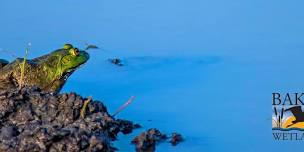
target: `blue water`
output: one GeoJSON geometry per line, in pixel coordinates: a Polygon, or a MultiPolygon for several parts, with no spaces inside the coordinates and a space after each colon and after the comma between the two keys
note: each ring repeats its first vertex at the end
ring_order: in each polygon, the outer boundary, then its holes
{"type": "Polygon", "coordinates": [[[143,129],[126,136],[121,135],[115,145],[122,151],[133,151],[135,146],[128,144],[134,135],[146,129],[155,127],[166,133],[177,131],[183,134],[187,140],[174,148],[168,143],[159,144],[156,151],[188,151],[192,152],[209,151],[231,151],[235,152],[260,151],[298,151],[303,149],[301,141],[274,141],[272,136],[271,121],[272,110],[271,103],[271,92],[302,92],[304,86],[302,65],[304,32],[304,20],[303,1],[245,0],[235,0],[231,1],[219,0],[212,1],[196,0],[165,0],[143,1],[135,0],[113,1],[96,0],[86,1],[65,0],[57,1],[47,1],[30,0],[26,1],[4,0],[0,2],[0,40],[1,58],[12,60],[14,55],[22,57],[27,44],[31,42],[29,57],[36,57],[58,48],[68,42],[83,49],[86,43],[96,44],[102,49],[90,51],[91,58],[88,63],[73,74],[64,88],[64,92],[76,91],[84,96],[89,96],[102,101],[108,106],[110,112],[113,112],[131,96],[136,96],[135,101],[126,109],[120,113],[118,117],[133,120],[143,125],[143,129]],[[105,60],[112,57],[119,57],[123,59],[126,66],[120,67],[110,64],[105,60]]]}

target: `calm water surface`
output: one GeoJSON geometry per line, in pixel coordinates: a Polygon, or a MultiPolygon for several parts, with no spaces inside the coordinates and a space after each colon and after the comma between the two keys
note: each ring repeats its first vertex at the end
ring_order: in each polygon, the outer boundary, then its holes
{"type": "Polygon", "coordinates": [[[264,1],[260,0],[252,1],[236,0],[232,1],[218,0],[213,1],[193,0],[168,0],[140,1],[136,0],[114,1],[95,0],[89,1],[75,1],[69,0],[44,2],[36,0],[20,1],[12,0],[8,1],[4,0],[0,2],[0,48],[11,53],[0,52],[1,58],[13,60],[12,54],[23,57],[26,44],[31,42],[30,57],[35,57],[46,53],[59,47],[68,42],[83,48],[85,43],[97,44],[102,50],[90,50],[91,58],[88,63],[74,73],[64,88],[63,92],[75,91],[84,96],[92,95],[94,99],[102,100],[108,107],[109,112],[113,112],[131,96],[136,96],[136,100],[126,109],[120,113],[117,117],[133,120],[143,125],[144,129],[138,130],[127,136],[121,135],[115,145],[122,151],[133,151],[134,147],[128,143],[137,134],[145,129],[156,127],[165,133],[170,133],[176,131],[182,133],[187,140],[174,148],[168,143],[159,144],[156,151],[179,151],[183,152],[218,151],[289,151],[302,149],[302,142],[276,142],[272,139],[271,128],[271,93],[275,91],[302,92],[304,86],[302,77],[304,73],[300,63],[304,54],[304,41],[303,1],[264,1]],[[127,66],[119,67],[109,64],[106,60],[113,57],[121,57],[127,66]]]}

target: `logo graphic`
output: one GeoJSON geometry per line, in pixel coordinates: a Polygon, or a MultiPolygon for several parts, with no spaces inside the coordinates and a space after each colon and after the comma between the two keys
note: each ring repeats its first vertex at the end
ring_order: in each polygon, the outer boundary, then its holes
{"type": "Polygon", "coordinates": [[[272,120],[272,126],[273,130],[303,130],[304,132],[304,113],[301,106],[296,106],[288,108],[289,109],[281,108],[279,111],[278,108],[275,106],[274,105],[272,120]]]}
{"type": "Polygon", "coordinates": [[[272,117],[272,128],[273,138],[276,140],[304,140],[304,111],[301,109],[304,108],[304,104],[302,101],[301,97],[304,96],[304,93],[288,93],[284,94],[276,93],[272,93],[272,106],[273,110],[272,117]]]}

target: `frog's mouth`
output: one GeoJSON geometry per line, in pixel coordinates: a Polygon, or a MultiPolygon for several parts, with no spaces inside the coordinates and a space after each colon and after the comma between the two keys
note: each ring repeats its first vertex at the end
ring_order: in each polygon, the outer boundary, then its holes
{"type": "Polygon", "coordinates": [[[69,76],[76,70],[73,70],[65,72],[62,78],[61,79],[65,81],[69,78],[69,76]]]}
{"type": "Polygon", "coordinates": [[[66,81],[69,77],[71,74],[72,76],[72,72],[73,73],[78,69],[82,67],[85,63],[85,62],[81,64],[76,67],[69,69],[65,72],[64,73],[62,79],[62,80],[66,81]]]}
{"type": "Polygon", "coordinates": [[[79,66],[77,67],[76,68],[67,70],[63,75],[62,79],[65,81],[69,78],[70,75],[73,75],[71,74],[79,68],[79,66]]]}

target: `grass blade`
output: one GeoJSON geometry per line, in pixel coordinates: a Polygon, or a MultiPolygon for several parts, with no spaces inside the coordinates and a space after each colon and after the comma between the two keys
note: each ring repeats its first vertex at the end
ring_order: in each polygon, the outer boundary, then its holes
{"type": "Polygon", "coordinates": [[[20,73],[21,71],[20,75],[21,74],[19,82],[19,89],[20,89],[24,86],[24,82],[25,68],[27,58],[30,46],[31,46],[31,43],[29,43],[28,46],[25,51],[25,55],[23,61],[20,65],[20,73]]]}

